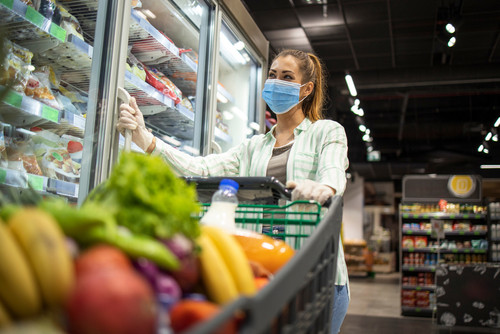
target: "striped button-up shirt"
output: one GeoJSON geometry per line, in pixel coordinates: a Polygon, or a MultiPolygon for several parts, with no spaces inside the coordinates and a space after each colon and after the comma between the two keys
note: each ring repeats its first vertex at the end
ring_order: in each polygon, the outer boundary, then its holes
{"type": "MultiPolygon", "coordinates": [[[[338,195],[342,195],[346,186],[345,170],[348,166],[347,149],[347,138],[343,127],[337,122],[330,120],[320,120],[313,123],[306,117],[294,130],[294,143],[291,149],[287,164],[287,180],[300,181],[307,179],[333,187],[338,195]]],[[[162,156],[178,175],[193,176],[265,176],[276,140],[273,134],[273,129],[266,134],[257,135],[221,154],[213,154],[202,157],[193,157],[177,150],[159,140],[152,154],[162,156]]],[[[336,285],[346,285],[348,280],[346,265],[342,245],[340,245],[338,253],[336,285]]]]}

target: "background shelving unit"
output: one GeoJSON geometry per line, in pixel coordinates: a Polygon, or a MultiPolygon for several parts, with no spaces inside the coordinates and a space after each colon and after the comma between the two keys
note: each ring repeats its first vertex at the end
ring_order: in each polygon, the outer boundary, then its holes
{"type": "Polygon", "coordinates": [[[401,291],[401,315],[431,317],[436,308],[435,299],[435,273],[440,263],[460,264],[483,263],[487,261],[488,217],[485,207],[463,204],[459,207],[470,209],[476,208],[477,212],[444,213],[438,211],[437,205],[422,205],[415,203],[400,205],[400,245],[401,291]],[[425,210],[428,212],[407,212],[407,210],[425,210]],[[442,233],[438,232],[443,229],[442,233]]]}

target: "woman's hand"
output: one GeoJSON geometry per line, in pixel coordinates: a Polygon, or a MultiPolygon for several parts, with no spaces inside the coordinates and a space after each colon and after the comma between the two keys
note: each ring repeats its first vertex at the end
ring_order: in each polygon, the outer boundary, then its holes
{"type": "Polygon", "coordinates": [[[323,204],[331,197],[335,195],[335,190],[328,186],[309,180],[305,180],[299,182],[291,181],[287,181],[286,187],[293,189],[292,194],[292,201],[301,200],[313,200],[323,204]]]}
{"type": "Polygon", "coordinates": [[[142,149],[146,151],[152,141],[154,136],[148,130],[145,125],[144,118],[138,106],[134,97],[131,97],[129,103],[130,104],[120,104],[120,113],[117,125],[118,130],[123,136],[126,129],[132,130],[132,141],[142,149]]]}

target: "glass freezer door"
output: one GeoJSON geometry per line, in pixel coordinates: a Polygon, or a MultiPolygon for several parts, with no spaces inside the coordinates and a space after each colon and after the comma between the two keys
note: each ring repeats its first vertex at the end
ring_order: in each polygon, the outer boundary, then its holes
{"type": "Polygon", "coordinates": [[[214,150],[225,152],[230,148],[239,144],[247,138],[258,133],[260,129],[259,120],[261,95],[262,63],[245,40],[241,33],[231,25],[230,21],[223,17],[219,37],[218,77],[217,90],[217,103],[214,135],[216,144],[214,150]]]}
{"type": "Polygon", "coordinates": [[[129,48],[125,76],[125,88],[136,100],[145,117],[146,125],[159,138],[177,148],[192,155],[200,155],[201,149],[206,141],[204,137],[209,93],[208,86],[210,55],[213,21],[214,6],[203,0],[141,0],[140,5],[132,9],[129,36],[129,48]]]}

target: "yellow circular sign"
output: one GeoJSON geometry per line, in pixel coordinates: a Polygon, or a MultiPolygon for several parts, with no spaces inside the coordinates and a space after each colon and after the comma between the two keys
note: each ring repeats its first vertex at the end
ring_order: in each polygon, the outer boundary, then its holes
{"type": "Polygon", "coordinates": [[[465,175],[456,175],[451,177],[450,178],[448,184],[448,188],[451,193],[456,196],[464,198],[469,196],[474,192],[476,185],[475,180],[471,176],[465,175]]]}

